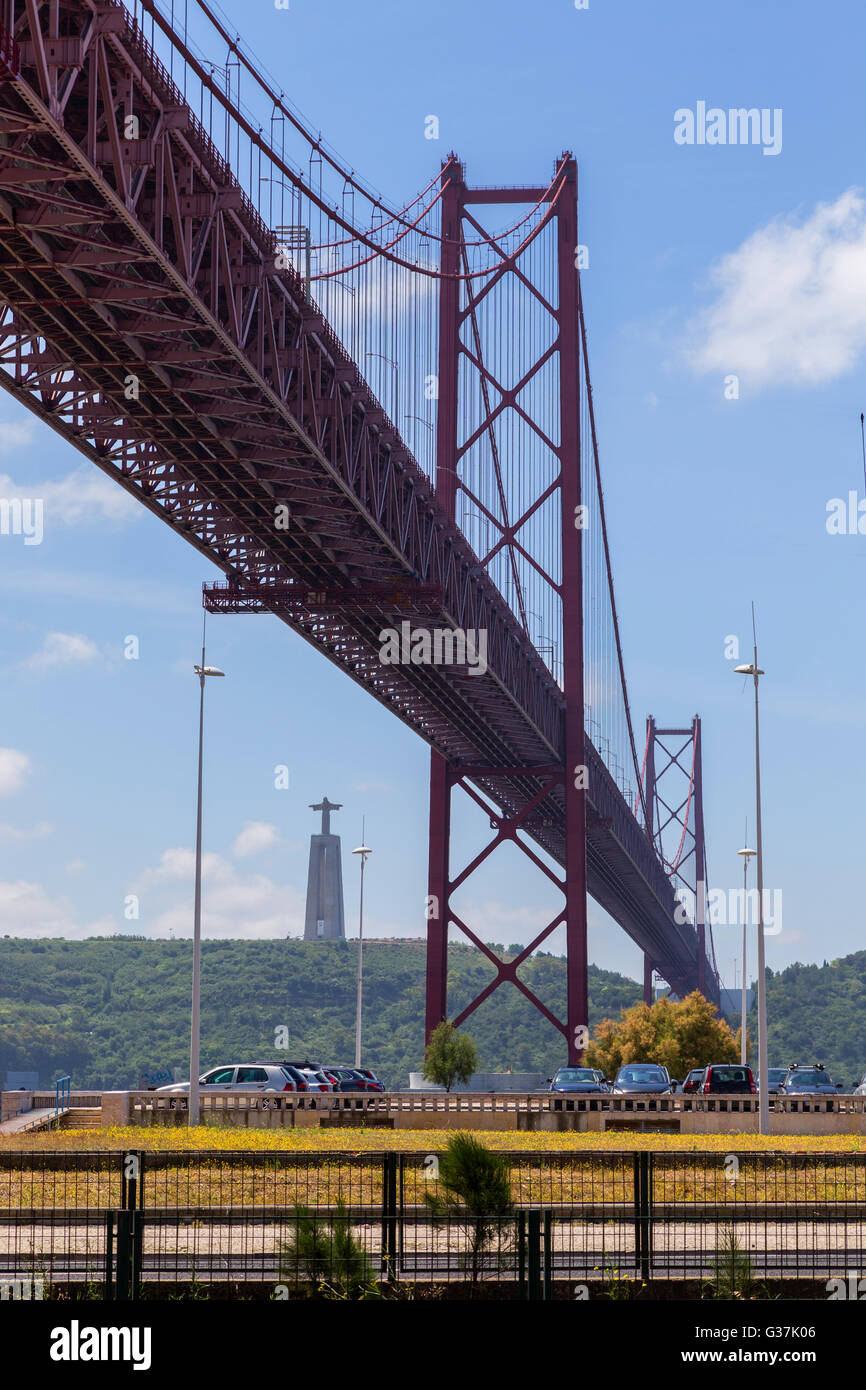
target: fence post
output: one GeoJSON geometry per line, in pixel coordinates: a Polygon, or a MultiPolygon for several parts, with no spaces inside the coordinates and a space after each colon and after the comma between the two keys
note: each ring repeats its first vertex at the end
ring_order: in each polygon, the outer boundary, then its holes
{"type": "Polygon", "coordinates": [[[643,1155],[646,1161],[645,1176],[646,1232],[645,1247],[645,1266],[642,1276],[642,1282],[649,1283],[652,1268],[654,1235],[653,1193],[654,1165],[654,1155],[652,1151],[648,1151],[643,1155]]]}
{"type": "Polygon", "coordinates": [[[527,1213],[528,1223],[528,1298],[532,1301],[540,1301],[542,1297],[541,1258],[541,1222],[542,1214],[540,1210],[531,1210],[527,1213]]]}
{"type": "Polygon", "coordinates": [[[392,1268],[396,1250],[397,1192],[397,1152],[383,1153],[382,1180],[382,1221],[381,1244],[381,1272],[384,1273],[392,1268]]]}
{"type": "Polygon", "coordinates": [[[545,1210],[543,1214],[543,1297],[546,1302],[553,1298],[552,1280],[552,1218],[553,1214],[551,1210],[545,1210]]]}
{"type": "Polygon", "coordinates": [[[520,1210],[517,1215],[518,1266],[518,1276],[519,1296],[522,1300],[527,1297],[526,1286],[526,1211],[520,1210]]]}
{"type": "Polygon", "coordinates": [[[104,1297],[106,1301],[113,1299],[114,1295],[114,1211],[110,1209],[105,1212],[105,1260],[104,1283],[104,1297]]]}
{"type": "Polygon", "coordinates": [[[652,1154],[648,1151],[634,1153],[635,1266],[643,1283],[649,1283],[652,1252],[652,1195],[651,1191],[652,1171],[652,1154]]]}
{"type": "Polygon", "coordinates": [[[140,1290],[143,1238],[143,1221],[144,1189],[143,1182],[144,1156],[142,1151],[120,1152],[121,1207],[106,1212],[106,1298],[124,1301],[138,1298],[140,1290]]]}
{"type": "Polygon", "coordinates": [[[114,1298],[119,1301],[128,1301],[130,1297],[132,1278],[132,1235],[131,1226],[135,1214],[123,1209],[118,1209],[115,1214],[117,1225],[117,1254],[114,1285],[114,1298]]]}
{"type": "Polygon", "coordinates": [[[128,1167],[128,1175],[126,1183],[125,1204],[129,1213],[131,1249],[130,1287],[130,1295],[133,1300],[139,1297],[140,1289],[143,1241],[144,1175],[145,1156],[143,1150],[127,1154],[127,1160],[134,1160],[128,1167]]]}
{"type": "Polygon", "coordinates": [[[398,1212],[396,1258],[397,1262],[397,1272],[402,1274],[403,1254],[405,1239],[405,1153],[401,1152],[398,1158],[399,1169],[398,1174],[398,1212]]]}
{"type": "Polygon", "coordinates": [[[633,1194],[634,1216],[634,1248],[635,1268],[636,1272],[640,1272],[641,1266],[642,1244],[641,1197],[641,1186],[640,1153],[636,1151],[633,1155],[633,1194]]]}

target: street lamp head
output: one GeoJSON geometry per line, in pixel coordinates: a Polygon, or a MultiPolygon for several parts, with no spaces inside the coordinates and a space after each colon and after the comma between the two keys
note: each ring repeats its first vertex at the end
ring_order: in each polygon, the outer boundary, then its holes
{"type": "Polygon", "coordinates": [[[352,854],[361,855],[365,857],[373,852],[369,847],[363,845],[352,849],[352,854]]]}
{"type": "Polygon", "coordinates": [[[760,668],[758,668],[752,663],[740,665],[734,668],[734,673],[756,676],[762,676],[765,672],[760,668]]]}
{"type": "Polygon", "coordinates": [[[738,850],[738,855],[747,857],[746,858],[754,856],[756,854],[756,850],[746,847],[738,850]]]}
{"type": "Polygon", "coordinates": [[[209,676],[224,677],[225,673],[221,670],[213,666],[206,666],[202,667],[196,664],[194,668],[195,673],[200,676],[209,676]]]}

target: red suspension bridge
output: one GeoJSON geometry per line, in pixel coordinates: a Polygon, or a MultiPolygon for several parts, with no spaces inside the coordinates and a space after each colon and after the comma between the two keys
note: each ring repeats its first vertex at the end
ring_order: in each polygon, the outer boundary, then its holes
{"type": "Polygon", "coordinates": [[[408,207],[392,208],[310,130],[214,5],[197,0],[0,0],[0,379],[7,390],[215,564],[225,578],[204,588],[209,611],[274,613],[422,736],[431,747],[426,1024],[446,1018],[448,932],[461,931],[492,961],[492,982],[454,1021],[460,1022],[498,986],[511,981],[564,1035],[572,1059],[582,1051],[587,1020],[587,892],[645,953],[647,989],[653,968],[680,994],[697,987],[718,1001],[719,981],[703,912],[705,872],[699,720],[684,730],[659,730],[651,719],[642,763],[636,752],[616,613],[580,287],[577,164],[567,152],[538,187],[474,188],[455,154],[408,207]],[[456,896],[473,872],[507,841],[562,892],[561,907],[516,960],[501,961],[456,910],[456,896]],[[566,1018],[559,1018],[519,978],[522,961],[563,925],[568,957],[566,1018]],[[462,867],[450,841],[451,796],[458,787],[478,804],[492,831],[487,849],[462,867]],[[423,643],[428,633],[462,635],[476,660],[430,660],[423,643]],[[402,659],[384,660],[383,630],[400,632],[402,659]]]}

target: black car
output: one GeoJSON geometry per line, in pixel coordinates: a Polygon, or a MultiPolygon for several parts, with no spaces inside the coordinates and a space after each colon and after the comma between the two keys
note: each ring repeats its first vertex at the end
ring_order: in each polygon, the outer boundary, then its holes
{"type": "Polygon", "coordinates": [[[834,1083],[822,1064],[804,1065],[793,1064],[788,1067],[784,1080],[778,1088],[778,1094],[835,1094],[843,1089],[843,1082],[834,1083]]]}
{"type": "Polygon", "coordinates": [[[338,1090],[342,1092],[373,1092],[380,1093],[384,1091],[384,1086],[372,1073],[365,1070],[346,1066],[327,1066],[322,1069],[327,1077],[334,1082],[338,1090]]]}
{"type": "Polygon", "coordinates": [[[607,1087],[597,1070],[579,1066],[566,1066],[559,1069],[552,1078],[548,1078],[549,1092],[553,1094],[598,1094],[607,1092],[607,1087]]]}
{"type": "Polygon", "coordinates": [[[752,1072],[749,1066],[742,1064],[709,1064],[706,1068],[697,1092],[702,1095],[717,1094],[743,1094],[752,1095],[756,1094],[756,1087],[752,1072]]]}
{"type": "Polygon", "coordinates": [[[677,1083],[671,1078],[667,1069],[663,1065],[647,1063],[632,1063],[621,1066],[612,1085],[613,1094],[672,1094],[677,1083]]]}
{"type": "Polygon", "coordinates": [[[371,1069],[362,1067],[358,1068],[352,1068],[361,1079],[366,1082],[366,1089],[375,1092],[380,1093],[385,1091],[384,1085],[371,1069]]]}

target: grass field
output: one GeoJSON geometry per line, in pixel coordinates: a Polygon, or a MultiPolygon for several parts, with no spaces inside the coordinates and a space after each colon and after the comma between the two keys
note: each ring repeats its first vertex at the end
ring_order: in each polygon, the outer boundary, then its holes
{"type": "MultiPolygon", "coordinates": [[[[21,1149],[32,1152],[75,1151],[109,1152],[132,1149],[150,1152],[194,1150],[260,1152],[284,1151],[326,1154],[378,1152],[431,1153],[443,1150],[451,1132],[443,1129],[394,1131],[381,1128],[321,1129],[311,1127],[300,1130],[230,1128],[210,1125],[191,1127],[108,1127],[98,1130],[58,1130],[20,1136],[0,1136],[0,1154],[21,1149]]],[[[678,1153],[714,1153],[773,1152],[781,1154],[817,1153],[866,1154],[866,1136],[761,1136],[749,1133],[687,1136],[666,1134],[600,1133],[542,1133],[477,1131],[475,1135],[491,1149],[515,1152],[578,1153],[632,1152],[638,1150],[678,1153]]]]}
{"type": "MultiPolygon", "coordinates": [[[[57,1132],[0,1141],[0,1209],[88,1209],[121,1205],[121,1154],[133,1149],[143,1151],[146,1208],[291,1208],[295,1203],[331,1207],[339,1198],[352,1205],[376,1208],[383,1200],[384,1153],[401,1153],[400,1188],[405,1205],[423,1204],[431,1173],[429,1157],[446,1147],[448,1131],[306,1130],[302,1132],[206,1128],[125,1128],[57,1132]]],[[[581,1206],[600,1212],[634,1202],[634,1151],[652,1149],[654,1201],[670,1208],[699,1203],[729,1211],[745,1203],[809,1209],[815,1217],[821,1204],[834,1219],[862,1219],[866,1205],[866,1164],[850,1161],[865,1148],[862,1137],[762,1138],[750,1134],[707,1136],[483,1133],[476,1136],[492,1149],[508,1152],[513,1200],[524,1205],[581,1206]]]]}

